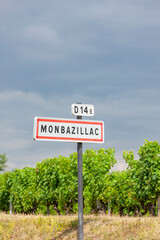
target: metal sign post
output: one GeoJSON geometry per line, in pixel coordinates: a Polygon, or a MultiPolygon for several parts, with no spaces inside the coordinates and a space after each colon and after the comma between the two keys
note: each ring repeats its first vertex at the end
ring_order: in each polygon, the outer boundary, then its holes
{"type": "Polygon", "coordinates": [[[61,119],[53,118],[39,117],[35,117],[34,120],[33,139],[39,141],[58,141],[73,142],[77,142],[77,156],[78,164],[77,162],[78,168],[78,240],[83,240],[83,173],[82,150],[82,142],[99,143],[104,143],[104,125],[103,121],[98,121],[82,120],[82,116],[94,116],[94,106],[89,104],[82,104],[78,103],[76,104],[72,104],[71,109],[72,114],[78,118],[76,120],[70,119],[61,119]]]}
{"type": "MultiPolygon", "coordinates": [[[[82,142],[78,142],[77,145],[77,150],[78,166],[78,238],[79,240],[83,240],[83,172],[82,155],[82,142]]],[[[77,116],[77,119],[82,119],[82,117],[81,116],[77,116]]]]}

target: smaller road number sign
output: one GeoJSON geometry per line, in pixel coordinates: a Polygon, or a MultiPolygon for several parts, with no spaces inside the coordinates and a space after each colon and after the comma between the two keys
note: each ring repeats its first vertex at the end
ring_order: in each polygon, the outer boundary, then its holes
{"type": "Polygon", "coordinates": [[[72,115],[77,116],[94,116],[94,106],[90,104],[73,104],[72,103],[71,108],[72,115]]]}
{"type": "Polygon", "coordinates": [[[34,120],[34,126],[33,137],[35,140],[44,141],[58,141],[79,142],[84,142],[103,143],[104,141],[104,125],[103,121],[97,121],[81,120],[67,119],[47,118],[39,117],[35,117],[34,120]]]}

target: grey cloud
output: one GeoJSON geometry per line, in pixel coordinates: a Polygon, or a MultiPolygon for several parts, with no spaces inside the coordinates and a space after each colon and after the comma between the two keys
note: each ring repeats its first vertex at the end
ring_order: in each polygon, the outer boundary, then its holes
{"type": "MultiPolygon", "coordinates": [[[[70,117],[70,105],[77,101],[94,104],[96,114],[93,119],[105,120],[106,129],[106,140],[103,146],[116,146],[118,159],[121,155],[122,151],[131,147],[135,150],[143,143],[144,138],[159,139],[158,133],[159,125],[159,92],[160,86],[159,77],[160,47],[159,43],[160,37],[159,31],[160,19],[159,10],[160,2],[156,0],[134,1],[103,0],[99,2],[94,0],[77,2],[72,0],[66,1],[46,1],[38,0],[32,1],[6,0],[0,2],[0,19],[2,23],[0,29],[0,73],[1,77],[0,94],[0,105],[2,112],[0,122],[3,127],[0,139],[2,150],[8,154],[12,166],[16,163],[22,166],[21,159],[31,165],[37,159],[61,152],[61,144],[55,143],[53,153],[50,149],[54,145],[50,143],[38,144],[31,141],[33,118],[37,115],[45,116],[70,117]]],[[[67,154],[74,149],[73,145],[65,143],[62,152],[67,154]]],[[[86,145],[96,148],[101,146],[86,145]]]]}

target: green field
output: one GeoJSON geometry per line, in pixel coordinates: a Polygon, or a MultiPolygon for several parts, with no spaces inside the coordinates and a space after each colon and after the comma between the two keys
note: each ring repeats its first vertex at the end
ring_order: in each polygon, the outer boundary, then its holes
{"type": "MultiPolygon", "coordinates": [[[[31,239],[36,240],[73,239],[77,239],[77,228],[78,222],[77,215],[66,216],[62,216],[22,215],[9,215],[2,213],[0,215],[0,240],[14,240],[12,239],[21,240],[27,240],[31,239]]],[[[98,215],[84,215],[84,240],[102,240],[100,239],[117,240],[156,240],[160,239],[160,217],[130,217],[108,216],[104,214],[98,215]]]]}

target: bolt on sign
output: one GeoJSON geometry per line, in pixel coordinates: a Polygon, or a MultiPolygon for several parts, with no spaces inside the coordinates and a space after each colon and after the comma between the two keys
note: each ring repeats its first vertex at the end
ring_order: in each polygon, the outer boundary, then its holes
{"type": "Polygon", "coordinates": [[[44,141],[57,141],[78,142],[103,143],[104,141],[104,125],[103,121],[95,121],[81,120],[65,119],[49,118],[39,117],[35,117],[34,120],[34,126],[33,137],[35,140],[44,141]]]}

